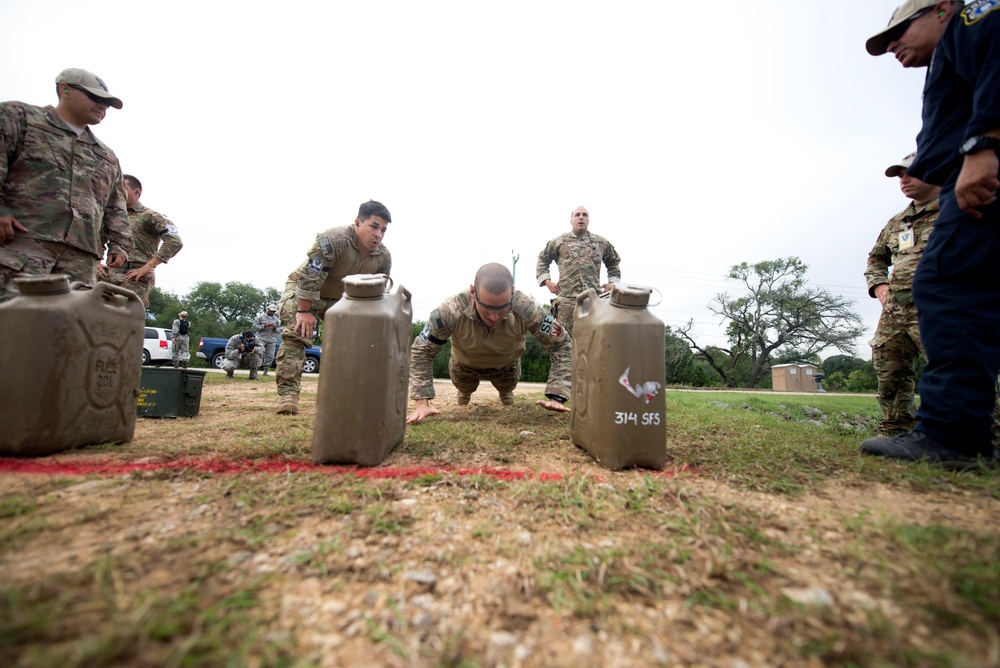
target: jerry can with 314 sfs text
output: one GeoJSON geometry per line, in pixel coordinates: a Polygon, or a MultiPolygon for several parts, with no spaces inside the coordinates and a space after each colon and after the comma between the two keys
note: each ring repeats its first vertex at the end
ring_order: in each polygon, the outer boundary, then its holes
{"type": "Polygon", "coordinates": [[[662,469],[666,460],[665,398],[662,392],[665,380],[664,324],[650,312],[648,306],[651,289],[636,286],[614,285],[609,295],[600,296],[593,288],[578,295],[574,318],[572,368],[572,400],[571,435],[573,442],[590,453],[599,464],[613,470],[634,467],[662,469]]]}
{"type": "Polygon", "coordinates": [[[0,438],[0,455],[43,456],[85,445],[114,441],[127,443],[134,435],[137,399],[140,380],[145,313],[142,301],[131,291],[102,281],[91,287],[78,282],[70,284],[67,276],[61,274],[14,279],[20,294],[0,306],[0,364],[6,379],[0,386],[0,410],[4,414],[0,438]]]}
{"type": "Polygon", "coordinates": [[[324,317],[323,365],[320,373],[312,447],[313,460],[317,463],[339,463],[372,466],[380,464],[404,438],[408,393],[412,313],[411,294],[400,285],[391,293],[392,280],[381,274],[360,274],[344,277],[345,296],[327,310],[324,317]]]}

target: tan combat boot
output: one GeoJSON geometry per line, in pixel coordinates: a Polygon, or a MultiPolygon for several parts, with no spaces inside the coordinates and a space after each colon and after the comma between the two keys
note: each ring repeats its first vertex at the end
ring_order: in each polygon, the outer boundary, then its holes
{"type": "Polygon", "coordinates": [[[513,392],[508,392],[506,393],[500,393],[500,399],[501,403],[505,406],[514,406],[514,397],[513,392]]]}
{"type": "Polygon", "coordinates": [[[292,394],[280,395],[279,404],[276,413],[280,415],[294,415],[298,414],[298,395],[292,394]]]}
{"type": "Polygon", "coordinates": [[[249,376],[249,380],[254,381],[258,380],[257,369],[256,367],[252,367],[250,370],[249,376]]]}
{"type": "Polygon", "coordinates": [[[460,406],[464,406],[469,405],[471,398],[471,393],[464,393],[459,391],[457,398],[457,404],[460,406]]]}

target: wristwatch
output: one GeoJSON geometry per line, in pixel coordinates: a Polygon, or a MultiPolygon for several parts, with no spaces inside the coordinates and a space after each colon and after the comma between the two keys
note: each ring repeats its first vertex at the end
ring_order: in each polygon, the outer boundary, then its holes
{"type": "Polygon", "coordinates": [[[982,150],[989,149],[1000,152],[1000,138],[988,136],[974,136],[966,140],[960,148],[959,152],[963,155],[970,155],[982,150]]]}

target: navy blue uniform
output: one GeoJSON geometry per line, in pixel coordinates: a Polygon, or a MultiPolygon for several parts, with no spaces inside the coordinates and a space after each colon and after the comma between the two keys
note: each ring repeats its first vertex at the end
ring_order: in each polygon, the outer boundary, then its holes
{"type": "Polygon", "coordinates": [[[1000,128],[1000,0],[977,0],[950,21],[934,53],[924,87],[923,126],[917,139],[919,155],[908,171],[922,181],[941,186],[941,212],[914,277],[913,294],[919,314],[919,328],[928,361],[920,386],[921,405],[915,430],[967,455],[992,455],[992,412],[995,400],[995,384],[1000,366],[1000,202],[980,209],[984,216],[976,220],[958,209],[954,188],[963,160],[958,149],[967,138],[1000,128]]]}

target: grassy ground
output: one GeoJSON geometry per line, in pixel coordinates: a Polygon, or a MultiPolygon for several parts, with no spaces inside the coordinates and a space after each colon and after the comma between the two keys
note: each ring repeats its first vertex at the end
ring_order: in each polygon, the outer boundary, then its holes
{"type": "Polygon", "coordinates": [[[198,418],[140,421],[133,443],[92,447],[41,460],[39,464],[96,467],[105,474],[0,472],[0,666],[391,665],[395,666],[842,665],[977,666],[1000,665],[1000,476],[990,471],[958,473],[861,457],[856,449],[876,421],[874,398],[853,396],[667,392],[667,470],[610,472],[569,441],[569,416],[538,410],[539,389],[527,388],[512,409],[501,408],[493,390],[477,392],[470,407],[457,408],[447,387],[440,388],[442,415],[414,428],[380,468],[309,467],[316,383],[307,378],[302,415],[276,416],[273,385],[208,374],[198,418]],[[255,466],[238,473],[222,473],[248,461],[255,466]]]}

